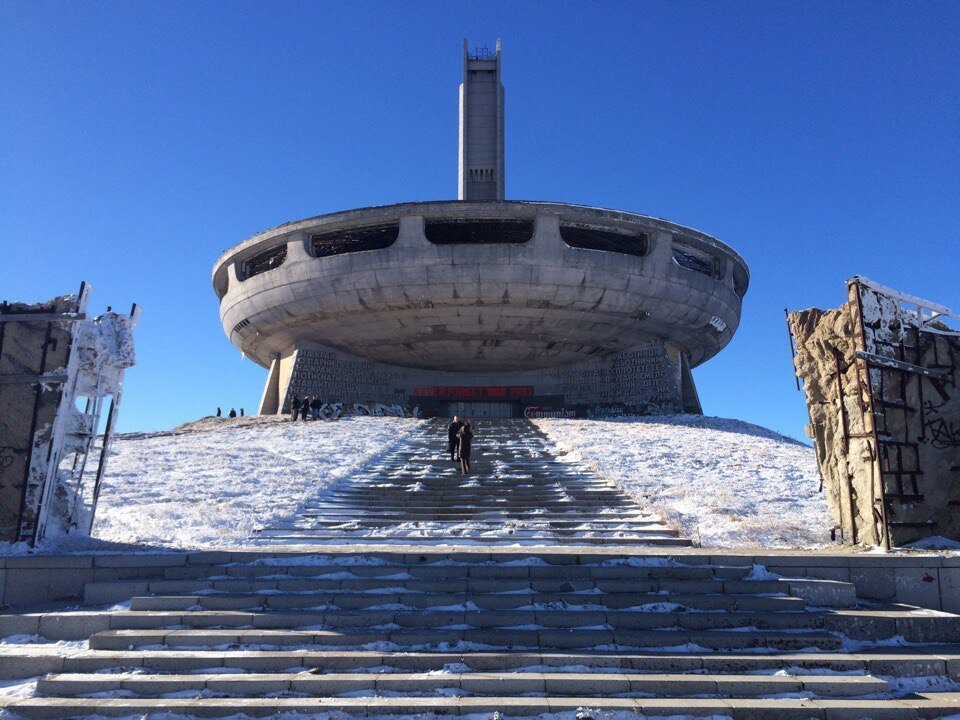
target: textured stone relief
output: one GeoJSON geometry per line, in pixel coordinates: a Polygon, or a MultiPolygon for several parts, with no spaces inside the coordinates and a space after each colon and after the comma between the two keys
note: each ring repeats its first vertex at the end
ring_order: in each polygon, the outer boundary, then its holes
{"type": "Polygon", "coordinates": [[[836,310],[811,309],[790,314],[788,321],[796,346],[795,368],[803,382],[822,482],[841,537],[848,542],[887,546],[900,545],[933,535],[960,539],[960,390],[960,333],[945,323],[950,311],[860,278],[848,281],[848,301],[836,310]]]}

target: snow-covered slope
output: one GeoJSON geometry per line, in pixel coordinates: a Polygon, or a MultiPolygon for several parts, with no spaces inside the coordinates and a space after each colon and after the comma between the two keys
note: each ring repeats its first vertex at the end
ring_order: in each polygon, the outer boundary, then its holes
{"type": "MultiPolygon", "coordinates": [[[[234,420],[207,419],[173,432],[123,435],[114,440],[94,529],[96,537],[117,542],[189,547],[210,547],[245,543],[255,527],[292,521],[301,502],[319,495],[334,481],[376,463],[378,457],[406,444],[410,434],[423,421],[399,418],[349,417],[336,423],[293,423],[283,419],[253,417],[234,420]]],[[[829,541],[830,520],[823,495],[817,493],[818,477],[812,448],[755,425],[718,418],[673,416],[609,420],[541,420],[537,423],[570,461],[590,465],[704,545],[717,547],[822,545],[829,541]]]]}
{"type": "Polygon", "coordinates": [[[207,419],[173,432],[121,435],[113,441],[93,532],[97,538],[127,543],[145,543],[191,547],[220,546],[244,543],[256,527],[292,519],[300,502],[320,492],[332,482],[352,472],[401,443],[420,420],[384,417],[350,417],[337,422],[294,422],[279,418],[252,417],[241,419],[207,419]]]}
{"type": "Polygon", "coordinates": [[[535,421],[559,447],[568,450],[567,459],[588,464],[672,522],[680,526],[685,534],[708,547],[800,547],[828,544],[831,521],[824,494],[818,492],[819,478],[813,448],[764,428],[740,421],[720,418],[691,416],[639,417],[599,421],[548,419],[535,421]]]}

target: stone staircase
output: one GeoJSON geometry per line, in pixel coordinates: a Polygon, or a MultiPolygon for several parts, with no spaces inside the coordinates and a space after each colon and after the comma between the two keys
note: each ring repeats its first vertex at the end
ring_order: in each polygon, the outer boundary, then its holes
{"type": "Polygon", "coordinates": [[[288,526],[261,528],[256,541],[264,543],[323,543],[364,541],[529,544],[583,543],[606,545],[640,544],[662,546],[687,546],[691,544],[611,483],[558,458],[546,437],[528,420],[481,419],[474,422],[476,432],[471,474],[463,477],[446,452],[446,424],[435,420],[418,427],[404,448],[390,452],[364,472],[345,479],[303,509],[301,520],[288,526]]]}
{"type": "Polygon", "coordinates": [[[328,717],[454,715],[595,717],[798,718],[931,718],[960,714],[960,616],[902,605],[862,603],[849,582],[774,575],[740,555],[695,550],[615,488],[552,455],[549,444],[530,424],[493,422],[480,426],[475,476],[462,479],[443,458],[445,441],[437,425],[425,425],[411,448],[385,456],[367,476],[337,485],[288,528],[264,529],[255,548],[193,555],[163,567],[165,555],[149,554],[124,558],[137,573],[86,584],[83,606],[10,609],[0,616],[0,679],[37,679],[0,690],[8,714],[25,718],[140,717],[164,713],[205,718],[299,714],[328,717]]]}
{"type": "Polygon", "coordinates": [[[395,715],[428,713],[527,716],[586,708],[658,716],[761,718],[937,717],[960,712],[960,619],[956,616],[903,606],[858,604],[848,582],[773,577],[756,567],[707,556],[651,550],[574,547],[515,549],[413,546],[335,546],[249,556],[240,562],[206,563],[167,568],[162,577],[88,584],[85,608],[0,615],[0,634],[14,637],[0,654],[0,672],[5,678],[40,676],[35,696],[13,701],[7,710],[21,717],[131,716],[167,712],[200,717],[259,716],[280,713],[395,715]],[[66,647],[54,641],[86,641],[66,647]]]}

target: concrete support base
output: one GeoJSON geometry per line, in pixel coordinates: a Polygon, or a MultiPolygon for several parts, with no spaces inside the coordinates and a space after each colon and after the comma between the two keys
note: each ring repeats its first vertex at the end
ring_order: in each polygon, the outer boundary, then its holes
{"type": "Polygon", "coordinates": [[[663,341],[654,342],[588,362],[563,367],[511,372],[451,372],[413,369],[373,362],[313,343],[303,342],[273,362],[263,395],[260,414],[288,413],[292,398],[317,397],[324,403],[403,406],[418,409],[421,416],[448,415],[452,403],[480,403],[488,405],[477,413],[519,416],[528,408],[541,408],[546,411],[568,411],[579,416],[613,412],[640,414],[700,412],[700,405],[687,362],[676,348],[663,341]]]}

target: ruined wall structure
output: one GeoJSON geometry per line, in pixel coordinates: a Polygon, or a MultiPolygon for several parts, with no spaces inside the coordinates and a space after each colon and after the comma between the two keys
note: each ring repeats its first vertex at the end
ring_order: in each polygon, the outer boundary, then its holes
{"type": "Polygon", "coordinates": [[[0,542],[35,544],[49,533],[74,532],[89,533],[119,402],[124,370],[135,362],[132,335],[140,311],[135,306],[129,317],[110,312],[96,318],[87,317],[85,309],[90,286],[82,285],[79,293],[36,304],[0,302],[0,542]],[[110,400],[99,449],[94,448],[100,426],[103,401],[110,400]]]}
{"type": "Polygon", "coordinates": [[[954,327],[956,315],[945,307],[897,292],[860,276],[848,281],[848,301],[836,310],[810,309],[789,314],[788,324],[796,348],[795,370],[803,382],[820,473],[831,510],[844,541],[890,547],[937,535],[960,540],[960,334],[954,327]]]}

